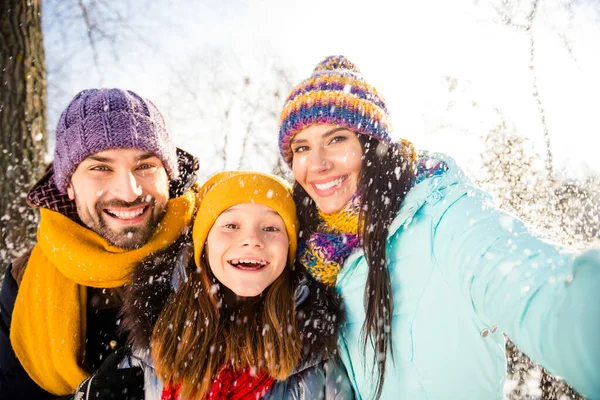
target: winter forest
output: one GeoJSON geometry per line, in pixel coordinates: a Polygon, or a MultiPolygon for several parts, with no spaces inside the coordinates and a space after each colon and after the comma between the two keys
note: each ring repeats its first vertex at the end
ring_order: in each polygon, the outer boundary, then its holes
{"type": "MultiPolygon", "coordinates": [[[[494,194],[500,207],[513,212],[553,240],[578,249],[588,246],[599,238],[600,158],[596,157],[600,120],[597,108],[600,103],[600,3],[596,0],[474,0],[422,2],[358,1],[199,0],[163,2],[144,0],[0,0],[0,168],[2,172],[0,196],[0,271],[30,247],[34,240],[38,215],[25,204],[26,193],[53,159],[54,133],[60,113],[78,90],[95,87],[129,88],[152,100],[163,113],[177,145],[200,158],[200,183],[214,173],[226,169],[248,169],[270,172],[292,179],[279,155],[276,141],[279,113],[291,86],[309,74],[314,64],[328,54],[343,54],[353,60],[388,100],[396,137],[408,138],[417,148],[450,154],[483,188],[494,194]]],[[[504,389],[508,400],[581,398],[560,380],[532,363],[516,347],[509,345],[509,379],[504,389]]]]}

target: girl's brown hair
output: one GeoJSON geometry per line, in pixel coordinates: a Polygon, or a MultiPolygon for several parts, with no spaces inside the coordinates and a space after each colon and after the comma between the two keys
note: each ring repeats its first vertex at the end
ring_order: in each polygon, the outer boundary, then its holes
{"type": "MultiPolygon", "coordinates": [[[[359,228],[359,236],[368,266],[368,274],[363,299],[366,315],[362,329],[363,357],[366,353],[367,341],[373,346],[375,356],[371,363],[373,367],[377,362],[378,372],[375,398],[379,399],[383,388],[388,347],[393,359],[392,345],[392,324],[393,306],[391,282],[387,264],[386,249],[388,230],[391,223],[396,216],[402,202],[411,186],[415,171],[414,158],[414,150],[411,145],[403,144],[391,146],[367,135],[357,134],[363,149],[362,165],[357,184],[357,190],[360,195],[359,228]]],[[[309,237],[316,229],[320,221],[316,204],[297,181],[294,185],[294,196],[301,228],[300,237],[309,237]]]]}
{"type": "Polygon", "coordinates": [[[158,376],[166,383],[181,384],[180,397],[188,399],[202,399],[210,388],[213,380],[225,364],[230,363],[235,370],[253,367],[266,372],[276,380],[285,380],[298,364],[301,354],[301,336],[296,324],[296,317],[293,272],[289,264],[277,279],[259,296],[245,300],[237,308],[225,303],[223,293],[226,289],[214,277],[203,255],[199,267],[190,273],[186,282],[173,294],[160,314],[153,330],[151,345],[152,356],[158,376]]]}

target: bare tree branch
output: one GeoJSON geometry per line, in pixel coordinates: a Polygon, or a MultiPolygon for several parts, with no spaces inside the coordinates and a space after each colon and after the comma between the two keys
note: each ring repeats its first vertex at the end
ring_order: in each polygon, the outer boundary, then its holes
{"type": "Polygon", "coordinates": [[[82,13],[83,18],[87,28],[87,35],[88,39],[92,52],[94,63],[95,66],[101,81],[103,81],[103,78],[99,62],[98,52],[96,47],[96,43],[93,37],[92,33],[95,29],[92,23],[86,6],[83,2],[83,0],[79,0],[78,3],[82,13]]]}
{"type": "Polygon", "coordinates": [[[530,11],[526,15],[526,22],[522,24],[514,22],[513,17],[509,15],[509,4],[506,0],[502,2],[502,9],[495,7],[501,18],[504,24],[508,26],[524,32],[527,36],[529,43],[529,69],[531,73],[532,85],[532,95],[538,111],[543,131],[543,136],[546,149],[545,160],[545,165],[548,179],[554,181],[553,160],[553,156],[548,124],[546,120],[545,111],[539,89],[536,71],[536,44],[534,36],[533,28],[540,2],[539,0],[533,0],[530,11]]]}

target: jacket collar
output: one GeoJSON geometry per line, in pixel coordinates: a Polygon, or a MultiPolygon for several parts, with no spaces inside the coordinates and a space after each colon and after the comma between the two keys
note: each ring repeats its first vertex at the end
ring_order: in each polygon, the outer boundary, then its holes
{"type": "Polygon", "coordinates": [[[429,176],[430,170],[421,171],[426,176],[417,177],[416,183],[408,192],[403,202],[397,215],[392,222],[388,231],[388,240],[397,233],[400,228],[411,221],[413,216],[426,204],[435,204],[442,199],[442,195],[440,191],[449,187],[459,182],[470,182],[470,180],[463,171],[456,164],[454,159],[444,154],[424,151],[419,151],[419,161],[427,160],[431,160],[432,164],[441,163],[445,164],[445,171],[437,175],[429,176]]]}
{"type": "Polygon", "coordinates": [[[297,267],[299,278],[299,282],[296,288],[296,301],[297,325],[300,330],[303,343],[302,356],[300,362],[293,373],[299,373],[323,361],[334,357],[338,352],[337,342],[338,330],[344,319],[344,314],[340,295],[336,293],[334,288],[329,287],[316,280],[303,268],[297,267]]]}

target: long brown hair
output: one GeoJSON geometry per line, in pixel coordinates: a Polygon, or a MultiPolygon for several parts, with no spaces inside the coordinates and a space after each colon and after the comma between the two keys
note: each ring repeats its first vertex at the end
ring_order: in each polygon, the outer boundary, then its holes
{"type": "Polygon", "coordinates": [[[203,255],[200,267],[191,272],[186,282],[173,294],[160,314],[153,330],[151,346],[153,360],[158,376],[166,383],[181,384],[180,392],[183,399],[202,399],[209,390],[213,380],[226,363],[230,363],[235,370],[252,367],[265,371],[276,380],[283,380],[291,374],[299,362],[301,354],[301,338],[296,323],[294,284],[291,267],[287,265],[282,273],[261,295],[245,300],[236,308],[224,303],[223,291],[227,290],[214,277],[203,255]]]}
{"type": "MultiPolygon", "coordinates": [[[[363,149],[362,165],[357,184],[357,190],[360,195],[359,228],[359,236],[368,266],[368,274],[363,299],[366,315],[362,329],[363,357],[366,357],[366,346],[369,341],[373,347],[375,355],[372,367],[377,363],[378,371],[375,399],[380,398],[385,378],[387,353],[388,347],[393,360],[393,352],[391,347],[393,306],[391,282],[387,264],[386,249],[388,230],[391,223],[396,216],[402,202],[412,183],[415,168],[413,160],[414,149],[401,145],[390,146],[367,135],[357,134],[363,149]]],[[[294,199],[296,203],[301,228],[300,237],[306,238],[315,231],[319,221],[317,206],[297,181],[294,185],[294,199]]]]}

